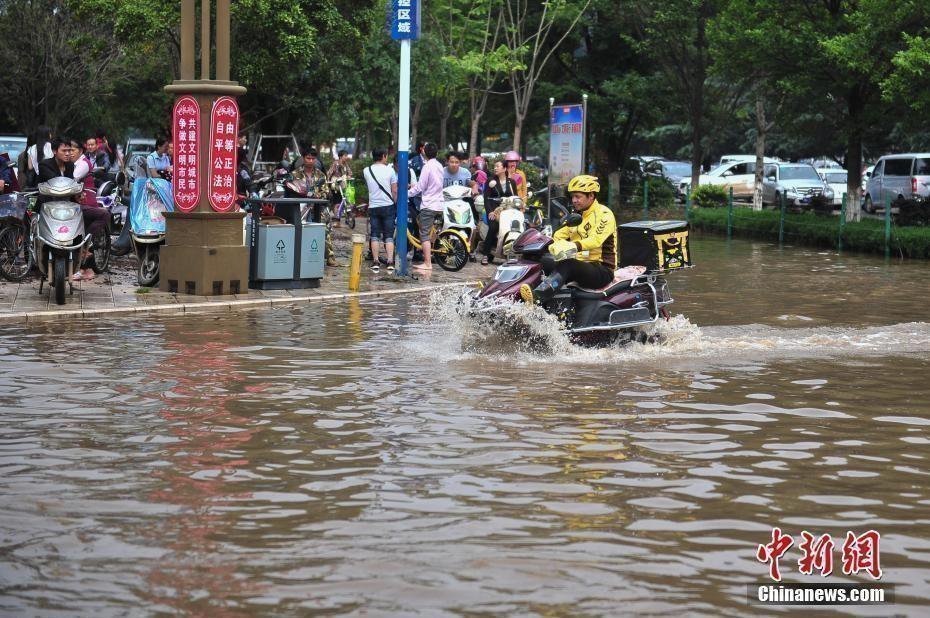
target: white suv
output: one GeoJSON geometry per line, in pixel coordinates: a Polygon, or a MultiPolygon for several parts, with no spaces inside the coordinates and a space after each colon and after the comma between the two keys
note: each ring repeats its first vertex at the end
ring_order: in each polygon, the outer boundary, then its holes
{"type": "Polygon", "coordinates": [[[878,208],[883,208],[886,201],[894,201],[899,198],[924,197],[930,196],[930,153],[913,153],[911,154],[887,155],[880,158],[867,182],[863,206],[867,212],[872,213],[878,208]]]}

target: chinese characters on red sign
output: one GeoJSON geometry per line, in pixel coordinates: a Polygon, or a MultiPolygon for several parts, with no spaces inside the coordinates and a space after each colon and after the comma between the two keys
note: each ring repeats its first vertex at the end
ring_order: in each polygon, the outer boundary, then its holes
{"type": "MultiPolygon", "coordinates": [[[[842,572],[846,575],[853,575],[865,570],[876,581],[882,577],[880,563],[880,534],[872,529],[858,536],[848,530],[842,549],[842,572]]],[[[801,532],[803,540],[799,545],[802,555],[798,563],[800,573],[810,575],[816,571],[824,578],[833,572],[833,560],[834,542],[830,535],[826,534],[816,537],[805,530],[801,532]]],[[[770,543],[758,546],[756,557],[760,562],[768,563],[770,577],[775,581],[782,581],[778,560],[794,545],[794,540],[790,535],[786,535],[778,528],[773,528],[770,543]]]]}
{"type": "Polygon", "coordinates": [[[221,97],[214,102],[210,125],[210,161],[208,183],[209,201],[215,211],[224,212],[232,210],[236,199],[237,144],[239,111],[235,100],[229,97],[221,97]]]}
{"type": "Polygon", "coordinates": [[[176,207],[183,212],[190,212],[197,207],[200,197],[198,178],[200,138],[200,108],[198,103],[192,96],[182,96],[175,103],[172,122],[175,153],[174,172],[172,176],[172,188],[176,207]]]}

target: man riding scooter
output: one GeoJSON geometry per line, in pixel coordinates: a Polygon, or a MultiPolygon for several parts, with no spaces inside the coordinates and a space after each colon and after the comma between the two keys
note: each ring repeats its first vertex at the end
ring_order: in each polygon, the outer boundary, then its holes
{"type": "Polygon", "coordinates": [[[616,221],[611,210],[597,201],[596,197],[601,187],[596,177],[588,175],[578,175],[569,182],[568,188],[575,211],[582,215],[582,222],[574,227],[562,227],[553,234],[554,241],[549,248],[549,254],[543,257],[541,263],[545,276],[535,289],[524,283],[520,289],[520,297],[527,303],[539,302],[549,299],[564,285],[571,282],[588,289],[599,289],[612,281],[617,263],[618,242],[616,221]],[[556,260],[572,253],[572,257],[556,260]]]}

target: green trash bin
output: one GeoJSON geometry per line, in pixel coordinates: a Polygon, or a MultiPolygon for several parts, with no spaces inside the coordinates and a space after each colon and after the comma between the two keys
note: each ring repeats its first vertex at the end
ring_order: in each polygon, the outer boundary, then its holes
{"type": "MultiPolygon", "coordinates": [[[[295,246],[295,227],[291,225],[259,225],[258,230],[260,251],[257,257],[256,275],[258,279],[266,281],[292,279],[294,274],[295,246]]],[[[247,228],[247,245],[251,245],[251,228],[247,228]]]]}
{"type": "Polygon", "coordinates": [[[325,225],[321,223],[305,223],[302,227],[302,233],[300,255],[300,268],[299,275],[301,279],[321,279],[324,275],[325,241],[325,225]]]}

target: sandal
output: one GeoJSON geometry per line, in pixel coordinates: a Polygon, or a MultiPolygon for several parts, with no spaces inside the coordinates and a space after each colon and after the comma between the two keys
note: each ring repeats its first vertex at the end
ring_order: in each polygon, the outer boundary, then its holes
{"type": "Polygon", "coordinates": [[[71,281],[81,281],[83,277],[81,272],[79,271],[73,274],[71,278],[71,281]]]}
{"type": "Polygon", "coordinates": [[[370,268],[373,273],[377,274],[380,272],[380,268],[379,264],[375,263],[377,264],[373,264],[370,268]]]}
{"type": "Polygon", "coordinates": [[[389,265],[387,268],[387,273],[393,275],[395,271],[395,267],[393,265],[389,265]]]}
{"type": "Polygon", "coordinates": [[[481,260],[481,265],[484,265],[482,266],[488,265],[489,261],[487,256],[483,256],[481,260]]]}

